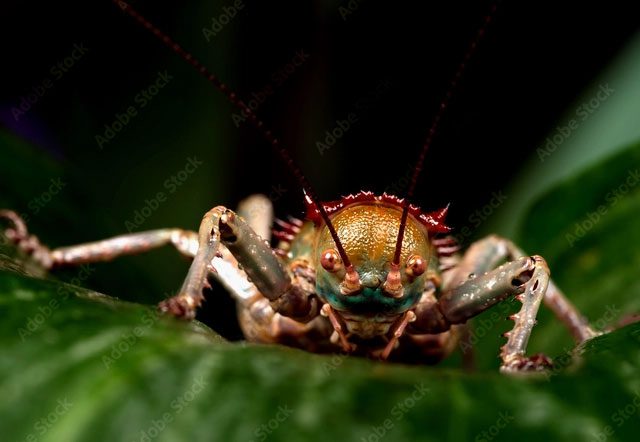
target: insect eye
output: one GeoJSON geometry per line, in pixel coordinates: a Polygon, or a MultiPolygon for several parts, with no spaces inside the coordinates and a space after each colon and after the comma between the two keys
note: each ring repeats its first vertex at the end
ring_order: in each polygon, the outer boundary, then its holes
{"type": "Polygon", "coordinates": [[[338,271],[342,268],[342,261],[338,252],[334,249],[327,249],[322,253],[320,261],[321,264],[324,269],[329,272],[334,273],[338,271]]]}
{"type": "Polygon", "coordinates": [[[417,255],[411,255],[407,261],[406,266],[406,274],[411,277],[417,277],[421,275],[425,272],[426,268],[426,262],[421,256],[417,255]]]}

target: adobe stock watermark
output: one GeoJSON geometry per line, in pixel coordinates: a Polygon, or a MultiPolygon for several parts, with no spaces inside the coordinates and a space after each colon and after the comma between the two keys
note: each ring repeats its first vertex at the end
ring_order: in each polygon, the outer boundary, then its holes
{"type": "Polygon", "coordinates": [[[134,96],[133,103],[126,107],[123,113],[117,112],[111,122],[104,124],[104,129],[101,134],[96,134],[94,137],[99,149],[101,150],[129,125],[133,119],[138,116],[139,112],[146,107],[173,78],[173,76],[169,74],[167,70],[157,72],[155,79],[134,96]]]}
{"type": "Polygon", "coordinates": [[[408,397],[394,405],[390,412],[390,417],[386,418],[379,426],[374,426],[368,435],[360,438],[360,441],[365,442],[378,442],[390,431],[395,427],[396,423],[402,419],[406,413],[407,413],[431,390],[425,386],[423,382],[420,383],[415,385],[414,389],[408,397]]]}
{"type": "Polygon", "coordinates": [[[324,155],[324,152],[330,149],[349,131],[359,122],[366,118],[366,114],[372,107],[391,87],[391,83],[386,80],[382,80],[377,85],[375,89],[356,100],[353,105],[353,109],[342,118],[335,121],[331,128],[327,129],[322,140],[318,140],[315,144],[320,155],[324,155]]]}
{"type": "Polygon", "coordinates": [[[508,426],[511,422],[515,420],[515,417],[508,412],[500,412],[496,421],[492,425],[485,429],[480,432],[475,438],[475,442],[487,442],[491,441],[497,437],[502,430],[508,426]]]}
{"type": "Polygon", "coordinates": [[[379,81],[374,89],[357,99],[354,104],[354,109],[363,119],[367,114],[394,85],[387,79],[383,79],[379,81]]]}
{"type": "Polygon", "coordinates": [[[348,18],[359,10],[362,3],[363,3],[367,0],[346,0],[339,6],[338,11],[342,19],[342,20],[346,22],[348,18]]]}
{"type": "Polygon", "coordinates": [[[484,205],[469,215],[467,224],[460,229],[458,229],[458,233],[453,235],[457,243],[461,246],[465,245],[470,237],[472,237],[479,227],[491,217],[495,212],[508,198],[502,190],[492,192],[490,200],[484,205]]]}
{"type": "Polygon", "coordinates": [[[605,196],[604,203],[599,205],[594,211],[588,213],[582,220],[575,223],[572,232],[565,234],[565,238],[571,248],[601,221],[611,208],[616,206],[620,201],[640,183],[640,168],[629,171],[624,182],[614,189],[608,192],[605,196]]]}
{"type": "Polygon", "coordinates": [[[289,408],[286,404],[283,406],[279,406],[274,416],[266,422],[257,427],[253,432],[254,438],[249,442],[261,442],[267,439],[267,437],[279,428],[293,413],[293,409],[289,408]]]}
{"type": "MultiPolygon", "coordinates": [[[[18,334],[22,342],[38,331],[63,303],[74,292],[66,285],[59,285],[54,296],[46,305],[38,307],[38,310],[36,314],[28,318],[24,326],[18,329],[18,334]]],[[[84,281],[88,279],[91,274],[95,272],[95,267],[90,264],[85,264],[80,267],[77,275],[68,282],[72,285],[82,286],[84,281]]]]}
{"type": "MultiPolygon", "coordinates": [[[[277,89],[281,86],[309,60],[310,56],[305,49],[299,49],[295,54],[288,62],[271,74],[270,79],[258,92],[252,92],[248,102],[244,103],[253,113],[273,95],[277,89]]],[[[233,112],[231,116],[235,126],[238,127],[247,120],[248,116],[244,110],[233,112]]]]}
{"type": "Polygon", "coordinates": [[[243,0],[234,0],[233,4],[223,7],[220,14],[211,18],[211,24],[202,28],[203,35],[206,41],[209,42],[221,32],[227,24],[228,25],[235,18],[238,13],[244,9],[245,5],[243,0]]]}
{"type": "Polygon", "coordinates": [[[268,197],[271,202],[274,203],[280,200],[289,190],[289,189],[285,187],[282,183],[278,183],[271,186],[271,188],[268,197]]]}
{"type": "Polygon", "coordinates": [[[29,223],[31,215],[38,215],[67,185],[61,178],[52,178],[49,185],[46,190],[45,190],[37,196],[33,198],[27,203],[28,211],[27,213],[21,213],[20,216],[25,223],[29,223]]]}
{"type": "Polygon", "coordinates": [[[203,377],[198,377],[187,391],[178,397],[171,401],[169,410],[164,413],[157,419],[153,419],[147,428],[139,432],[139,437],[133,440],[141,442],[149,442],[155,439],[175,420],[178,415],[182,413],[197,396],[203,391],[208,384],[203,377]]]}
{"type": "MultiPolygon", "coordinates": [[[[577,354],[576,352],[581,347],[571,348],[563,347],[560,354],[553,358],[553,364],[552,368],[544,371],[544,375],[547,381],[549,381],[556,375],[561,373],[575,362],[577,354]]],[[[605,311],[599,319],[591,322],[592,328],[597,331],[602,331],[609,327],[620,314],[621,310],[615,305],[606,305],[605,311]]]]}
{"type": "Polygon", "coordinates": [[[102,362],[106,370],[109,370],[121,357],[135,346],[143,336],[147,334],[148,332],[159,319],[160,315],[157,311],[145,311],[140,321],[142,324],[135,327],[130,331],[122,334],[119,341],[111,346],[109,354],[102,356],[102,362]]]}
{"type": "Polygon", "coordinates": [[[592,433],[593,436],[592,441],[597,442],[605,442],[612,436],[615,434],[616,430],[623,426],[629,419],[634,418],[638,421],[640,421],[640,389],[636,389],[632,399],[624,406],[618,409],[611,415],[610,420],[613,424],[608,424],[604,426],[598,431],[596,433],[592,433]]]}
{"type": "Polygon", "coordinates": [[[349,356],[349,354],[345,352],[337,353],[331,355],[330,359],[323,364],[322,367],[324,374],[328,376],[334,371],[340,367],[349,356]]]}
{"type": "Polygon", "coordinates": [[[18,105],[11,108],[12,115],[15,121],[18,121],[38,103],[54,85],[58,81],[64,77],[85,55],[88,51],[83,42],[74,44],[70,54],[57,62],[49,69],[49,75],[35,85],[25,94],[20,97],[18,105]]]}
{"type": "Polygon", "coordinates": [[[349,112],[344,119],[340,119],[336,121],[333,127],[325,131],[323,142],[318,140],[315,144],[320,155],[324,155],[324,151],[328,150],[350,130],[352,126],[359,121],[358,115],[353,112],[349,112]]]}
{"type": "Polygon", "coordinates": [[[464,354],[473,349],[480,339],[484,338],[490,330],[494,327],[496,323],[503,321],[513,307],[509,302],[502,302],[491,309],[491,313],[487,317],[483,317],[479,319],[476,318],[473,323],[474,327],[470,331],[468,338],[460,340],[459,347],[464,354]]]}
{"type": "Polygon", "coordinates": [[[125,220],[124,225],[129,233],[137,229],[145,223],[147,219],[157,211],[161,205],[167,201],[169,196],[177,192],[182,185],[187,181],[190,176],[194,174],[199,167],[204,163],[195,157],[188,157],[186,163],[179,171],[163,181],[163,191],[159,191],[150,198],[146,198],[142,207],[135,210],[131,219],[125,220]]]}
{"type": "Polygon", "coordinates": [[[575,111],[575,117],[571,118],[566,125],[557,126],[553,134],[546,138],[544,146],[538,147],[536,152],[540,161],[543,162],[555,152],[580,126],[584,122],[599,109],[599,107],[616,91],[606,83],[600,85],[597,92],[591,99],[582,103],[575,111]]]}
{"type": "Polygon", "coordinates": [[[36,421],[33,427],[33,431],[28,434],[24,439],[28,442],[36,442],[50,430],[58,421],[64,415],[73,407],[73,403],[71,402],[66,397],[57,400],[55,408],[45,416],[36,421]]]}

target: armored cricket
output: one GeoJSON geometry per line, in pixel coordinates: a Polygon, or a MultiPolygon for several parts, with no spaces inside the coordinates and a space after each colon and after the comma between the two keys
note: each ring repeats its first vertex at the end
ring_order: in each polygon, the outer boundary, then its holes
{"type": "Polygon", "coordinates": [[[195,68],[242,112],[287,164],[303,190],[307,213],[306,219],[275,220],[276,227],[272,233],[273,209],[269,198],[256,194],[241,202],[236,212],[220,205],[206,212],[197,232],[174,228],[127,234],[100,241],[50,250],[28,231],[23,220],[12,210],[0,210],[0,218],[7,224],[5,235],[47,269],[111,260],[119,256],[137,254],[169,244],[193,261],[179,293],[159,304],[160,311],[189,321],[204,300],[203,292],[211,276],[225,286],[237,302],[239,322],[247,340],[260,343],[282,344],[317,352],[343,352],[386,360],[436,363],[454,351],[469,319],[513,296],[523,304],[518,312],[509,318],[515,323],[500,351],[502,373],[544,370],[552,365],[550,359],[541,354],[529,356],[525,352],[540,304],[544,303],[562,321],[578,344],[598,334],[550,279],[550,271],[542,256],[528,256],[509,240],[492,235],[475,243],[462,254],[445,221],[448,208],[426,213],[411,203],[429,146],[466,65],[493,18],[490,11],[454,75],[432,123],[416,163],[406,195],[378,195],[364,191],[327,203],[320,202],[313,188],[295,164],[289,152],[244,103],[195,58],[125,2],[114,0],[116,5],[195,68]],[[277,244],[271,247],[272,234],[277,244]]]}

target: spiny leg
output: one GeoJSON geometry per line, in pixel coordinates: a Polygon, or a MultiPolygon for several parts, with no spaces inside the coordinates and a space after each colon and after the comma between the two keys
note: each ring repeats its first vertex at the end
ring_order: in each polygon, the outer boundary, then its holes
{"type": "Polygon", "coordinates": [[[525,283],[525,292],[515,297],[522,302],[522,309],[511,317],[515,322],[514,328],[505,334],[508,339],[506,344],[502,346],[500,356],[502,360],[501,371],[508,372],[539,370],[551,365],[551,361],[543,355],[525,356],[526,349],[531,332],[536,322],[536,318],[539,306],[545,295],[549,282],[550,273],[545,260],[538,255],[531,258],[534,262],[533,273],[530,280],[525,283]]]}
{"type": "Polygon", "coordinates": [[[514,296],[523,303],[521,310],[510,318],[515,321],[514,329],[506,334],[508,340],[501,350],[502,365],[501,370],[505,372],[540,370],[550,365],[550,361],[540,354],[529,358],[525,356],[526,347],[533,327],[536,322],[535,318],[549,281],[549,271],[544,259],[538,256],[518,258],[480,276],[475,276],[448,291],[438,300],[438,308],[442,316],[441,321],[442,325],[463,323],[485,310],[510,296],[514,296]]]}
{"type": "MultiPolygon", "coordinates": [[[[252,304],[255,297],[263,298],[268,304],[268,300],[261,295],[254,284],[249,281],[246,274],[230,251],[222,245],[211,263],[212,268],[208,275],[213,277],[226,288],[236,300],[246,307],[252,304]]],[[[238,207],[238,214],[245,219],[250,228],[266,241],[270,240],[273,215],[273,208],[270,200],[264,195],[256,194],[248,197],[241,201],[238,207]]],[[[195,244],[193,257],[198,249],[198,236],[194,232],[194,240],[195,244]]]]}
{"type": "Polygon", "coordinates": [[[14,225],[5,230],[5,235],[16,244],[18,248],[33,256],[42,266],[48,269],[59,266],[74,266],[88,263],[110,261],[120,256],[138,254],[169,244],[174,245],[179,252],[188,257],[194,257],[198,247],[196,233],[180,229],[162,229],[122,235],[99,241],[58,248],[51,250],[40,243],[36,236],[29,234],[23,221],[14,211],[0,210],[0,217],[8,220],[14,225]]]}
{"type": "MultiPolygon", "coordinates": [[[[268,269],[280,263],[269,246],[274,218],[272,202],[265,196],[257,194],[242,200],[238,208],[240,222],[246,220],[248,234],[243,235],[244,240],[238,239],[237,244],[230,246],[224,240],[223,243],[228,246],[223,248],[222,253],[225,263],[235,262],[238,268],[238,260],[249,274],[250,279],[261,278],[251,272],[258,266],[273,276],[273,272],[268,269]],[[249,254],[253,254],[254,241],[258,241],[258,247],[265,248],[263,255],[253,263],[242,258],[243,250],[248,249],[249,254]]],[[[315,271],[306,260],[294,260],[288,263],[288,274],[291,280],[287,290],[274,298],[270,298],[264,293],[259,295],[268,301],[275,312],[301,323],[307,323],[317,317],[319,313],[319,303],[315,295],[315,271]]],[[[222,283],[233,290],[229,285],[228,277],[219,271],[220,259],[214,259],[214,265],[218,278],[222,283]]],[[[257,282],[257,287],[256,292],[261,285],[257,282]]]]}
{"type": "Polygon", "coordinates": [[[444,294],[437,300],[427,298],[416,307],[417,317],[411,328],[411,332],[426,333],[440,333],[446,331],[454,324],[461,324],[508,297],[514,296],[523,303],[519,313],[510,317],[517,322],[508,336],[508,342],[502,349],[502,371],[539,370],[550,364],[544,356],[525,357],[526,345],[549,279],[548,269],[543,259],[539,257],[523,257],[492,270],[505,256],[494,247],[487,247],[487,244],[474,244],[465,255],[452,277],[447,280],[444,286],[444,294]]]}
{"type": "Polygon", "coordinates": [[[208,237],[215,229],[206,214],[199,233],[178,229],[165,229],[122,235],[105,240],[51,250],[40,243],[37,237],[29,234],[25,224],[18,214],[9,210],[0,210],[0,221],[5,220],[10,224],[4,233],[6,237],[48,269],[61,265],[77,265],[93,262],[108,261],[123,255],[137,254],[171,243],[184,255],[195,258],[179,295],[162,303],[160,308],[178,316],[193,317],[202,297],[202,288],[208,284],[206,276],[212,272],[239,298],[247,298],[255,293],[256,286],[272,303],[275,311],[298,320],[307,321],[317,316],[318,304],[307,282],[304,269],[294,272],[293,284],[266,242],[252,231],[252,226],[268,238],[272,214],[271,204],[265,196],[255,195],[241,202],[239,211],[249,219],[250,226],[231,211],[221,207],[212,210],[207,215],[216,212],[232,222],[220,224],[224,247],[220,247],[220,234],[208,237]],[[245,280],[247,275],[254,281],[255,285],[245,280]],[[239,270],[238,263],[244,266],[244,271],[239,270]]]}
{"type": "Polygon", "coordinates": [[[196,309],[203,300],[202,290],[206,283],[206,276],[211,262],[224,250],[221,246],[227,249],[241,267],[261,295],[268,299],[276,312],[291,318],[302,321],[309,321],[318,314],[319,305],[313,295],[313,290],[307,283],[303,266],[292,265],[293,281],[267,242],[254,232],[248,223],[234,212],[222,206],[218,206],[205,214],[201,223],[198,234],[198,251],[178,295],[164,301],[160,305],[161,310],[177,316],[189,319],[194,317],[196,309]]]}
{"type": "Polygon", "coordinates": [[[521,311],[511,317],[516,323],[513,330],[506,334],[508,341],[506,345],[502,347],[503,371],[535,370],[542,368],[549,363],[546,357],[539,355],[528,358],[524,356],[527,342],[532,329],[540,302],[543,298],[546,303],[567,326],[576,340],[581,342],[596,335],[587,322],[549,279],[549,271],[545,261],[539,257],[527,258],[511,241],[495,236],[491,236],[472,245],[457,266],[444,280],[444,294],[437,303],[431,302],[420,303],[416,309],[417,318],[412,327],[413,331],[425,333],[438,333],[448,329],[451,325],[461,323],[485,310],[508,296],[516,295],[523,303],[521,311]],[[504,265],[495,270],[489,271],[503,261],[510,258],[515,260],[504,265]]]}
{"type": "MultiPolygon", "coordinates": [[[[471,245],[459,267],[456,278],[460,281],[467,277],[471,273],[480,274],[496,265],[503,260],[514,260],[527,255],[511,241],[496,235],[491,235],[471,245]]],[[[579,344],[601,334],[590,326],[588,321],[566,297],[551,279],[543,300],[545,304],[568,329],[575,341],[579,344]]]]}
{"type": "Polygon", "coordinates": [[[232,211],[222,206],[217,206],[205,214],[199,228],[198,237],[198,250],[178,295],[164,301],[160,305],[160,309],[179,317],[190,318],[195,317],[195,310],[201,303],[203,299],[202,291],[206,284],[206,277],[212,261],[220,252],[220,246],[223,241],[229,250],[243,267],[246,273],[260,291],[271,299],[284,292],[290,283],[290,279],[269,248],[260,237],[255,234],[247,224],[232,211]],[[256,261],[263,261],[265,265],[256,265],[256,261]],[[242,245],[238,250],[238,243],[242,245]]]}
{"type": "MultiPolygon", "coordinates": [[[[16,244],[18,248],[29,254],[43,266],[48,269],[58,266],[73,266],[89,263],[110,261],[121,256],[139,254],[171,243],[183,255],[190,258],[195,257],[198,249],[198,236],[196,232],[175,228],[169,228],[119,235],[108,239],[58,248],[51,250],[42,244],[36,236],[29,233],[24,221],[16,212],[0,208],[0,220],[5,219],[11,224],[3,231],[7,239],[16,244]]],[[[249,225],[263,238],[268,241],[271,233],[270,228],[273,209],[269,201],[264,195],[253,195],[241,201],[238,210],[239,215],[247,218],[249,225]]],[[[236,264],[233,257],[223,251],[224,257],[236,264]]]]}
{"type": "MultiPolygon", "coordinates": [[[[247,281],[246,274],[239,268],[236,260],[226,247],[222,249],[223,258],[214,258],[213,265],[215,269],[214,276],[231,291],[239,302],[238,309],[239,322],[247,341],[266,343],[278,343],[311,350],[325,352],[335,347],[328,341],[333,329],[324,319],[317,315],[317,300],[312,297],[315,290],[315,274],[305,261],[292,261],[289,266],[292,278],[292,291],[305,294],[298,297],[305,300],[311,297],[311,301],[314,305],[309,311],[308,318],[297,317],[293,319],[277,312],[279,305],[281,311],[290,296],[281,296],[286,300],[273,303],[263,296],[251,282],[247,281]]],[[[241,202],[238,208],[238,214],[245,219],[250,228],[264,240],[269,240],[273,221],[273,209],[270,201],[264,195],[254,195],[241,202]]]]}
{"type": "Polygon", "coordinates": [[[187,257],[193,257],[197,250],[196,233],[179,229],[159,229],[155,230],[122,235],[99,241],[55,249],[51,251],[53,266],[64,265],[78,265],[88,263],[110,261],[120,256],[140,254],[171,243],[182,254],[187,257]]]}

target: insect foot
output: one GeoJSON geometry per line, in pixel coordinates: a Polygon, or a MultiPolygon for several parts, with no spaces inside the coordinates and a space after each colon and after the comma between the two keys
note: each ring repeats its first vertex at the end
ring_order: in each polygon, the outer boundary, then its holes
{"type": "Polygon", "coordinates": [[[197,306],[199,305],[190,297],[178,295],[177,296],[167,299],[159,303],[158,308],[160,312],[169,314],[175,317],[186,320],[191,320],[195,318],[197,306]]]}
{"type": "Polygon", "coordinates": [[[28,233],[24,220],[16,213],[10,210],[0,209],[0,221],[5,220],[10,226],[3,231],[0,224],[0,241],[7,240],[15,244],[18,249],[29,256],[46,269],[51,269],[53,262],[50,251],[47,247],[41,244],[37,237],[28,233]]]}
{"type": "Polygon", "coordinates": [[[538,353],[531,356],[520,356],[515,358],[507,364],[504,364],[501,368],[501,372],[508,374],[531,373],[543,373],[553,368],[553,363],[550,358],[542,353],[538,353]]]}

